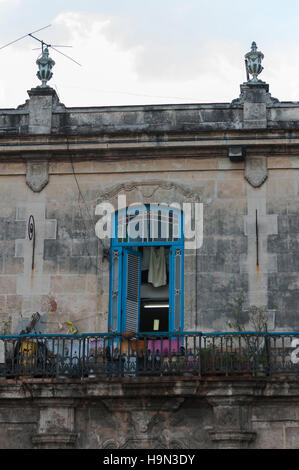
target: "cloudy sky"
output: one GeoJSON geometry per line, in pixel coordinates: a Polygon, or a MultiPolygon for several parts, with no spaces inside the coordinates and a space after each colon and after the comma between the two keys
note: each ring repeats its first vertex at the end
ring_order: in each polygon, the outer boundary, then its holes
{"type": "MultiPolygon", "coordinates": [[[[55,61],[54,74],[50,84],[57,89],[61,101],[67,106],[92,106],[179,103],[229,102],[239,96],[239,84],[245,81],[244,54],[250,50],[251,41],[255,40],[265,56],[263,64],[264,70],[260,78],[269,83],[271,95],[282,101],[299,101],[299,0],[251,0],[246,2],[238,0],[53,0],[46,2],[39,0],[0,0],[0,46],[48,24],[53,25],[36,35],[50,44],[72,45],[70,49],[59,49],[82,63],[82,68],[54,51],[50,54],[55,61]]],[[[15,107],[27,100],[27,90],[38,85],[36,60],[39,54],[39,50],[31,50],[40,44],[28,37],[0,51],[0,108],[15,107]]]]}

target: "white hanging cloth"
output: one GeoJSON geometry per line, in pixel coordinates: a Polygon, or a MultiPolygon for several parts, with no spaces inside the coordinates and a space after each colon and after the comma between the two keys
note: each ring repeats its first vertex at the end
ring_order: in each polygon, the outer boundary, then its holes
{"type": "Polygon", "coordinates": [[[167,284],[166,266],[165,255],[165,250],[163,245],[157,248],[152,246],[150,249],[150,259],[149,263],[148,282],[150,283],[155,287],[159,287],[167,284]]]}

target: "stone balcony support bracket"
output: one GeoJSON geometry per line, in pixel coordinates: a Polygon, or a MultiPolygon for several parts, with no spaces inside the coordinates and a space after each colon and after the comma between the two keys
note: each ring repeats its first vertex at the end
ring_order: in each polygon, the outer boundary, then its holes
{"type": "Polygon", "coordinates": [[[251,413],[251,405],[252,399],[249,397],[226,397],[220,396],[218,397],[209,397],[208,402],[213,408],[215,422],[214,429],[209,432],[211,441],[218,447],[222,449],[245,448],[256,439],[256,433],[251,431],[251,421],[250,417],[251,413]]]}

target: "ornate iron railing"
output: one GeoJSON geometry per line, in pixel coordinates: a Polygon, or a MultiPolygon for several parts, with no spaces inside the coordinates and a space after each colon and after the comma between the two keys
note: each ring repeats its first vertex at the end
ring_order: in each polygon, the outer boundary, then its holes
{"type": "Polygon", "coordinates": [[[130,338],[117,334],[49,335],[10,335],[0,336],[0,377],[12,378],[25,377],[39,377],[50,378],[71,377],[84,378],[109,377],[164,376],[187,376],[192,375],[199,376],[220,374],[229,376],[234,375],[271,375],[277,373],[299,373],[299,332],[277,333],[244,332],[240,333],[214,333],[186,332],[181,334],[156,333],[142,333],[130,338]]]}

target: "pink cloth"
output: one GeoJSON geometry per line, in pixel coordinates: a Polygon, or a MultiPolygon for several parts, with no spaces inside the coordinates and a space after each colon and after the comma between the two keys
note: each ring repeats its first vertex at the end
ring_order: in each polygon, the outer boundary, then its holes
{"type": "Polygon", "coordinates": [[[162,340],[156,339],[154,340],[149,340],[148,342],[147,349],[154,353],[158,350],[161,352],[161,343],[162,345],[162,353],[169,353],[169,345],[170,345],[172,353],[176,352],[180,352],[180,348],[182,345],[182,339],[172,339],[170,340],[166,339],[162,340]]]}

